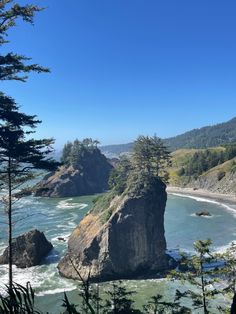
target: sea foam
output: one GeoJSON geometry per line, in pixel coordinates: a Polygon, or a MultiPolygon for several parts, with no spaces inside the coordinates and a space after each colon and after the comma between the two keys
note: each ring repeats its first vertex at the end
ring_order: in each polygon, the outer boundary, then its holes
{"type": "Polygon", "coordinates": [[[170,193],[168,194],[174,195],[179,197],[183,197],[193,199],[199,202],[211,203],[225,208],[225,209],[229,211],[236,217],[236,208],[235,208],[224,203],[220,202],[216,200],[206,199],[208,198],[194,196],[186,194],[176,193],[170,193]]]}
{"type": "Polygon", "coordinates": [[[60,201],[56,207],[60,209],[79,209],[81,210],[87,207],[88,205],[89,204],[80,203],[70,202],[74,200],[71,198],[68,199],[60,201]]]}

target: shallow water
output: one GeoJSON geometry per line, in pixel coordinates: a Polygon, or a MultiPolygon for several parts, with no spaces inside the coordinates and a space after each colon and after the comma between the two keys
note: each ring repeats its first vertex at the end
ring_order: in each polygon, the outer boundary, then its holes
{"type": "MultiPolygon", "coordinates": [[[[46,237],[53,243],[54,249],[47,258],[44,265],[34,267],[27,269],[20,269],[14,268],[14,281],[24,285],[29,280],[37,292],[40,309],[50,311],[50,313],[59,313],[63,291],[70,291],[68,295],[73,301],[77,300],[76,282],[59,277],[56,266],[59,260],[65,252],[67,247],[67,243],[59,241],[57,237],[62,237],[67,240],[72,231],[92,205],[92,200],[95,196],[84,196],[75,198],[59,199],[37,198],[29,197],[23,198],[17,203],[15,208],[14,219],[18,220],[24,217],[28,217],[16,224],[15,229],[15,236],[21,234],[30,229],[37,228],[45,233],[46,237]]],[[[214,249],[218,251],[223,250],[228,246],[231,241],[236,240],[236,207],[229,205],[187,196],[169,195],[165,215],[165,232],[168,249],[172,251],[179,249],[191,252],[193,243],[196,239],[201,239],[212,238],[214,249]],[[195,213],[202,210],[211,212],[212,217],[197,217],[195,213]]],[[[145,302],[148,297],[158,292],[169,297],[174,294],[176,284],[169,284],[162,280],[141,280],[137,281],[126,281],[125,283],[129,288],[137,290],[138,292],[135,298],[139,305],[145,302]]],[[[0,251],[2,251],[6,245],[6,231],[5,226],[1,223],[0,244],[0,251]]],[[[0,287],[7,283],[7,266],[0,266],[0,287]]],[[[0,222],[4,222],[5,218],[4,212],[2,208],[0,215],[0,222]]],[[[101,289],[106,289],[108,284],[104,284],[101,289]]]]}

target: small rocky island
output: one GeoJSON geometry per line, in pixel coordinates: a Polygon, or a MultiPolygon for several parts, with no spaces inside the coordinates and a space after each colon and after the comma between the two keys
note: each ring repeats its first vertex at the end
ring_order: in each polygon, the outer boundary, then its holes
{"type": "MultiPolygon", "coordinates": [[[[43,232],[35,229],[24,234],[19,236],[13,240],[12,246],[13,260],[13,264],[20,268],[32,267],[40,264],[41,262],[48,254],[53,248],[52,244],[47,240],[43,232]]],[[[9,250],[7,247],[0,257],[0,264],[8,264],[9,256],[9,250]]]]}
{"type": "Polygon", "coordinates": [[[196,212],[196,216],[200,217],[204,216],[203,217],[205,216],[208,217],[213,216],[209,213],[211,212],[205,211],[199,211],[201,212],[196,212]]]}
{"type": "Polygon", "coordinates": [[[68,142],[64,147],[62,154],[62,161],[63,165],[56,171],[45,176],[43,180],[35,187],[35,196],[54,197],[71,197],[94,194],[103,192],[108,189],[108,183],[109,175],[113,167],[97,147],[97,142],[90,139],[85,139],[81,141],[76,140],[72,143],[68,142]]]}
{"type": "Polygon", "coordinates": [[[170,267],[171,259],[166,253],[166,244],[164,226],[164,215],[167,197],[166,186],[162,181],[160,176],[155,174],[158,166],[161,174],[161,167],[167,158],[164,152],[162,158],[155,159],[157,146],[157,138],[142,137],[138,139],[135,147],[139,149],[137,145],[143,145],[142,141],[149,143],[149,157],[145,164],[141,153],[135,149],[131,160],[123,158],[111,176],[112,190],[105,195],[98,198],[93,208],[88,213],[73,232],[69,239],[67,253],[58,265],[59,272],[63,276],[74,279],[87,278],[89,272],[91,280],[96,281],[130,278],[135,278],[139,276],[154,276],[170,267]]]}

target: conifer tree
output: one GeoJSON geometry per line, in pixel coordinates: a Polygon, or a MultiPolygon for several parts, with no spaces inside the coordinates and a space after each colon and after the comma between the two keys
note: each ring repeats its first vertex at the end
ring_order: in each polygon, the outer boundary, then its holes
{"type": "Polygon", "coordinates": [[[12,266],[12,247],[13,225],[12,217],[14,200],[14,191],[20,188],[22,184],[33,177],[35,169],[53,170],[58,165],[48,156],[51,154],[53,141],[52,139],[47,139],[37,140],[30,138],[30,134],[34,133],[33,129],[42,121],[37,120],[36,116],[32,116],[19,112],[19,108],[16,104],[13,99],[0,92],[0,162],[1,166],[0,171],[0,181],[1,187],[7,190],[7,194],[1,199],[5,206],[5,210],[8,216],[8,226],[9,230],[8,239],[9,249],[8,253],[9,265],[9,287],[11,290],[13,281],[12,266]]]}
{"type": "MultiPolygon", "coordinates": [[[[43,10],[37,6],[33,5],[25,5],[23,6],[10,0],[0,0],[0,47],[9,42],[8,39],[8,33],[9,29],[16,26],[19,18],[28,23],[33,24],[33,21],[35,13],[43,10]]],[[[14,52],[9,52],[5,54],[0,54],[0,80],[15,80],[24,82],[28,79],[28,74],[33,71],[38,73],[45,72],[49,72],[49,69],[41,66],[37,64],[30,63],[31,58],[18,54],[14,52]]]]}
{"type": "Polygon", "coordinates": [[[196,253],[192,256],[187,256],[186,254],[182,254],[182,258],[181,262],[180,267],[183,271],[176,270],[171,272],[172,278],[181,280],[183,282],[189,283],[191,287],[185,291],[176,290],[176,294],[175,301],[179,301],[183,298],[192,299],[192,304],[194,309],[202,309],[203,313],[206,314],[210,313],[209,306],[209,301],[222,291],[214,288],[214,283],[218,282],[218,279],[214,276],[217,274],[217,270],[210,264],[216,260],[216,258],[211,252],[210,248],[212,241],[209,239],[206,240],[197,240],[194,244],[194,248],[196,253]],[[192,285],[194,289],[191,289],[192,285]]]}
{"type": "Polygon", "coordinates": [[[154,135],[153,137],[145,136],[139,136],[134,143],[133,153],[132,158],[132,162],[135,168],[138,172],[143,171],[150,175],[158,177],[164,181],[168,183],[168,174],[166,170],[167,166],[169,166],[171,162],[170,159],[170,154],[166,147],[161,139],[154,135]]]}

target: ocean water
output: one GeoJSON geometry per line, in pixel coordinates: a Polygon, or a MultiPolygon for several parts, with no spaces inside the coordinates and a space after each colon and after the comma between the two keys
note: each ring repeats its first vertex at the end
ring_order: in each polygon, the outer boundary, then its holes
{"type": "MultiPolygon", "coordinates": [[[[26,269],[18,269],[14,266],[14,282],[25,285],[29,280],[36,291],[38,305],[41,310],[48,311],[53,314],[60,313],[59,309],[62,302],[63,292],[67,291],[69,298],[76,303],[78,292],[78,285],[76,281],[66,279],[59,276],[57,269],[58,262],[65,252],[67,247],[67,240],[73,230],[92,205],[93,196],[88,196],[73,198],[59,199],[35,198],[30,196],[23,198],[15,204],[14,220],[17,221],[14,227],[14,235],[16,236],[34,228],[44,232],[46,236],[54,245],[54,249],[45,260],[43,265],[38,266],[26,269]],[[66,240],[64,243],[57,238],[62,237],[66,240]]],[[[214,251],[224,251],[230,243],[236,239],[236,206],[205,199],[198,198],[174,194],[169,194],[165,214],[165,233],[168,250],[174,255],[177,250],[192,252],[193,242],[199,239],[211,238],[213,242],[214,251]],[[202,210],[211,212],[211,217],[199,217],[194,214],[202,210]]],[[[158,280],[139,280],[125,281],[125,285],[131,289],[137,291],[135,298],[138,305],[144,304],[148,297],[157,293],[165,295],[169,298],[173,296],[177,283],[170,283],[160,279],[158,280]]],[[[0,253],[5,249],[7,241],[7,231],[4,223],[6,219],[3,207],[0,210],[0,253]]],[[[0,291],[4,291],[4,285],[7,284],[8,277],[7,266],[0,266],[0,291]]],[[[108,283],[101,284],[101,290],[106,290],[108,283]]]]}

